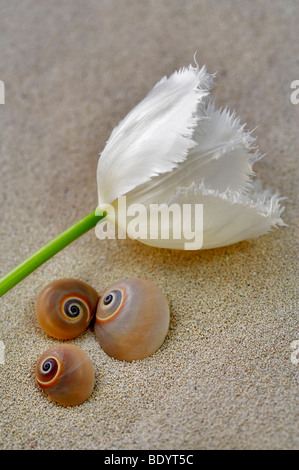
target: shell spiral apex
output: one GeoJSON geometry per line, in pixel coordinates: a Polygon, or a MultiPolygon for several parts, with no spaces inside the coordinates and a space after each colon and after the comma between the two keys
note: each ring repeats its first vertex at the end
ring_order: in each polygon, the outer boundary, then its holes
{"type": "Polygon", "coordinates": [[[50,335],[58,339],[71,339],[76,337],[84,331],[89,325],[95,313],[99,296],[95,290],[85,282],[74,279],[62,279],[53,282],[46,286],[39,294],[36,302],[36,316],[39,323],[43,330],[50,335]]]}
{"type": "Polygon", "coordinates": [[[47,349],[40,357],[36,366],[36,379],[38,384],[44,392],[48,394],[51,399],[64,406],[74,406],[82,403],[90,397],[94,386],[95,376],[94,368],[91,361],[85,352],[77,346],[70,344],[60,344],[47,349]]]}

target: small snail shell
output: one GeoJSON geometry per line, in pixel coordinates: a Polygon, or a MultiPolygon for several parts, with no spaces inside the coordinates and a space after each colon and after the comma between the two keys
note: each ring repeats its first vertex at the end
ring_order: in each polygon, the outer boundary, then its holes
{"type": "Polygon", "coordinates": [[[67,344],[60,344],[47,349],[40,357],[36,366],[36,379],[38,384],[53,400],[62,405],[66,406],[70,405],[74,406],[82,403],[89,398],[93,390],[95,377],[94,369],[91,361],[84,351],[75,345],[67,344]]]}
{"type": "Polygon", "coordinates": [[[95,290],[85,282],[74,279],[63,279],[52,282],[43,289],[38,296],[36,303],[36,317],[42,329],[50,335],[58,339],[71,339],[76,337],[84,331],[88,326],[95,313],[99,296],[95,290]]]}
{"type": "Polygon", "coordinates": [[[163,293],[158,287],[147,280],[137,278],[133,279],[122,280],[112,285],[101,297],[98,303],[94,327],[97,338],[100,345],[107,354],[117,359],[122,360],[131,361],[144,358],[154,353],[160,347],[164,340],[168,330],[169,324],[169,308],[168,303],[163,293]]]}

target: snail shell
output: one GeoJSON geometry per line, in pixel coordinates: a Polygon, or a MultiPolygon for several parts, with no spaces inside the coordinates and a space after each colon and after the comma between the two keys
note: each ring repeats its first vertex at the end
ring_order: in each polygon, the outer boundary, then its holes
{"type": "Polygon", "coordinates": [[[96,336],[100,345],[105,352],[116,359],[130,361],[144,358],[152,354],[159,349],[163,342],[167,333],[169,325],[169,308],[168,303],[163,293],[158,287],[147,280],[137,278],[122,280],[115,283],[102,295],[98,303],[94,327],[96,336]]]}
{"type": "Polygon", "coordinates": [[[62,405],[66,406],[70,405],[74,406],[82,403],[90,397],[94,386],[95,376],[94,368],[91,361],[84,351],[75,345],[67,344],[60,344],[47,349],[40,357],[36,366],[36,379],[38,384],[53,400],[62,405]]]}
{"type": "Polygon", "coordinates": [[[50,335],[58,339],[71,339],[76,337],[84,331],[88,326],[95,313],[99,296],[95,290],[85,282],[74,279],[63,279],[52,282],[43,289],[38,296],[36,303],[36,317],[42,329],[50,335]]]}

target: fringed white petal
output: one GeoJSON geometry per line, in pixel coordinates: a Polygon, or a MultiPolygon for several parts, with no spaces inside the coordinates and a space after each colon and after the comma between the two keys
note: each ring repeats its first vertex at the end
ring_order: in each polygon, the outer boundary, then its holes
{"type": "Polygon", "coordinates": [[[240,125],[240,119],[236,116],[235,112],[231,113],[228,109],[220,110],[215,109],[215,104],[211,100],[207,100],[207,104],[200,104],[198,112],[205,118],[201,120],[195,130],[193,138],[198,143],[195,147],[191,149],[188,156],[189,168],[192,168],[192,174],[196,173],[196,183],[203,181],[207,187],[223,192],[228,188],[232,191],[236,191],[245,192],[250,190],[252,184],[251,180],[253,173],[253,165],[261,156],[254,144],[255,140],[249,132],[245,130],[245,125],[240,125]]]}
{"type": "Polygon", "coordinates": [[[193,204],[203,204],[203,242],[202,249],[212,248],[224,246],[239,242],[246,239],[256,238],[270,231],[272,227],[283,226],[285,225],[281,218],[281,214],[284,209],[280,204],[281,199],[277,194],[271,195],[269,190],[262,191],[260,183],[252,184],[252,190],[246,195],[239,192],[233,192],[229,189],[223,192],[216,190],[206,188],[204,184],[198,186],[193,184],[188,188],[182,188],[174,195],[169,203],[177,202],[181,205],[187,202],[193,204]]]}
{"type": "Polygon", "coordinates": [[[134,188],[133,192],[128,194],[129,198],[146,204],[147,200],[159,197],[159,191],[161,187],[166,188],[169,194],[181,186],[187,187],[194,183],[200,185],[203,181],[206,187],[222,192],[228,189],[239,192],[246,193],[252,189],[253,164],[262,157],[255,145],[255,141],[250,132],[245,130],[245,125],[240,125],[240,119],[236,117],[235,113],[231,113],[227,110],[216,110],[213,102],[208,99],[200,103],[197,110],[199,121],[194,131],[193,137],[196,142],[195,146],[189,151],[186,159],[170,172],[153,177],[151,181],[134,188]]]}
{"type": "Polygon", "coordinates": [[[99,205],[106,203],[110,204],[119,196],[150,180],[154,176],[171,171],[181,162],[185,160],[189,152],[196,144],[192,137],[195,128],[200,118],[196,112],[198,103],[206,97],[212,84],[212,76],[207,74],[205,66],[201,69],[190,66],[172,74],[169,78],[163,77],[139,104],[123,119],[113,131],[99,159],[97,173],[99,205]]]}
{"type": "MultiPolygon", "coordinates": [[[[256,238],[270,231],[272,227],[285,226],[280,214],[285,210],[280,204],[281,198],[276,194],[272,195],[269,190],[262,191],[259,182],[252,185],[252,191],[246,195],[239,192],[233,192],[228,189],[223,192],[206,188],[204,184],[197,185],[193,183],[187,188],[179,188],[167,202],[168,207],[178,204],[183,215],[183,204],[190,204],[192,208],[197,204],[203,204],[203,242],[200,249],[209,249],[229,245],[247,239],[256,238]]],[[[186,243],[190,243],[190,238],[185,238],[182,220],[178,217],[174,219],[170,218],[160,220],[159,233],[159,239],[143,238],[138,240],[145,244],[156,247],[178,249],[186,249],[186,243]],[[175,233],[179,230],[178,223],[181,228],[182,239],[162,239],[162,234],[170,224],[169,234],[175,233]]],[[[159,199],[165,202],[168,194],[161,189],[159,199]]],[[[151,221],[150,212],[150,206],[147,204],[147,222],[151,221]]],[[[128,235],[134,238],[134,234],[129,232],[131,227],[127,227],[128,235]]],[[[190,214],[194,214],[193,209],[190,214]]]]}

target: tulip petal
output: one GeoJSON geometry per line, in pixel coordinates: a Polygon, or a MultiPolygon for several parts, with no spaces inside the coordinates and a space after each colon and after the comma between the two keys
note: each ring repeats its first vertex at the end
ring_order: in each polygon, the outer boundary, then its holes
{"type": "Polygon", "coordinates": [[[150,180],[153,176],[172,171],[181,162],[185,160],[189,152],[196,144],[192,137],[200,116],[196,114],[197,104],[207,96],[212,85],[212,76],[206,73],[206,68],[194,68],[190,66],[172,74],[169,78],[163,77],[147,95],[118,125],[113,131],[99,159],[97,173],[99,205],[106,203],[110,204],[119,196],[150,180]]]}
{"type": "Polygon", "coordinates": [[[168,192],[168,199],[174,190],[181,186],[188,187],[193,183],[200,184],[204,181],[205,187],[222,192],[228,189],[246,194],[254,189],[252,180],[254,163],[262,157],[255,144],[255,138],[252,137],[252,133],[245,130],[245,125],[240,125],[240,119],[236,117],[235,113],[231,113],[227,110],[217,110],[210,98],[199,104],[197,112],[199,117],[199,121],[194,131],[193,137],[197,144],[189,152],[186,159],[170,172],[161,174],[152,178],[150,182],[146,182],[127,194],[129,198],[146,204],[148,198],[153,200],[157,197],[157,193],[162,185],[168,192]]]}
{"type": "Polygon", "coordinates": [[[222,192],[229,188],[232,191],[248,192],[252,189],[253,164],[262,157],[255,145],[255,138],[252,137],[252,133],[245,130],[245,125],[241,125],[240,121],[235,112],[231,113],[226,107],[224,110],[217,110],[213,101],[207,99],[207,104],[200,104],[198,111],[200,115],[206,117],[198,123],[193,137],[198,144],[190,150],[188,157],[189,165],[192,169],[192,173],[198,175],[197,183],[204,181],[206,186],[222,192]]]}
{"type": "MultiPolygon", "coordinates": [[[[229,190],[222,192],[206,188],[203,182],[199,186],[194,183],[188,187],[178,189],[166,203],[170,208],[172,204],[177,204],[181,207],[181,211],[183,215],[183,204],[191,204],[193,208],[197,204],[203,204],[203,241],[201,249],[209,249],[229,245],[247,239],[256,238],[270,231],[272,227],[282,226],[286,225],[280,217],[284,209],[280,204],[281,198],[276,194],[272,195],[270,190],[262,190],[260,182],[252,183],[252,190],[247,195],[229,190]]],[[[163,248],[186,249],[185,244],[191,241],[183,237],[179,239],[140,239],[142,243],[152,246],[163,248]]],[[[181,223],[182,220],[170,221],[170,232],[177,229],[176,224],[181,223]]],[[[165,201],[166,193],[161,189],[159,199],[165,201]]],[[[162,234],[164,223],[168,224],[167,220],[162,220],[160,229],[162,234]]],[[[150,204],[147,207],[148,213],[147,219],[150,223],[150,204]]],[[[184,226],[181,231],[184,236],[184,226]]]]}

